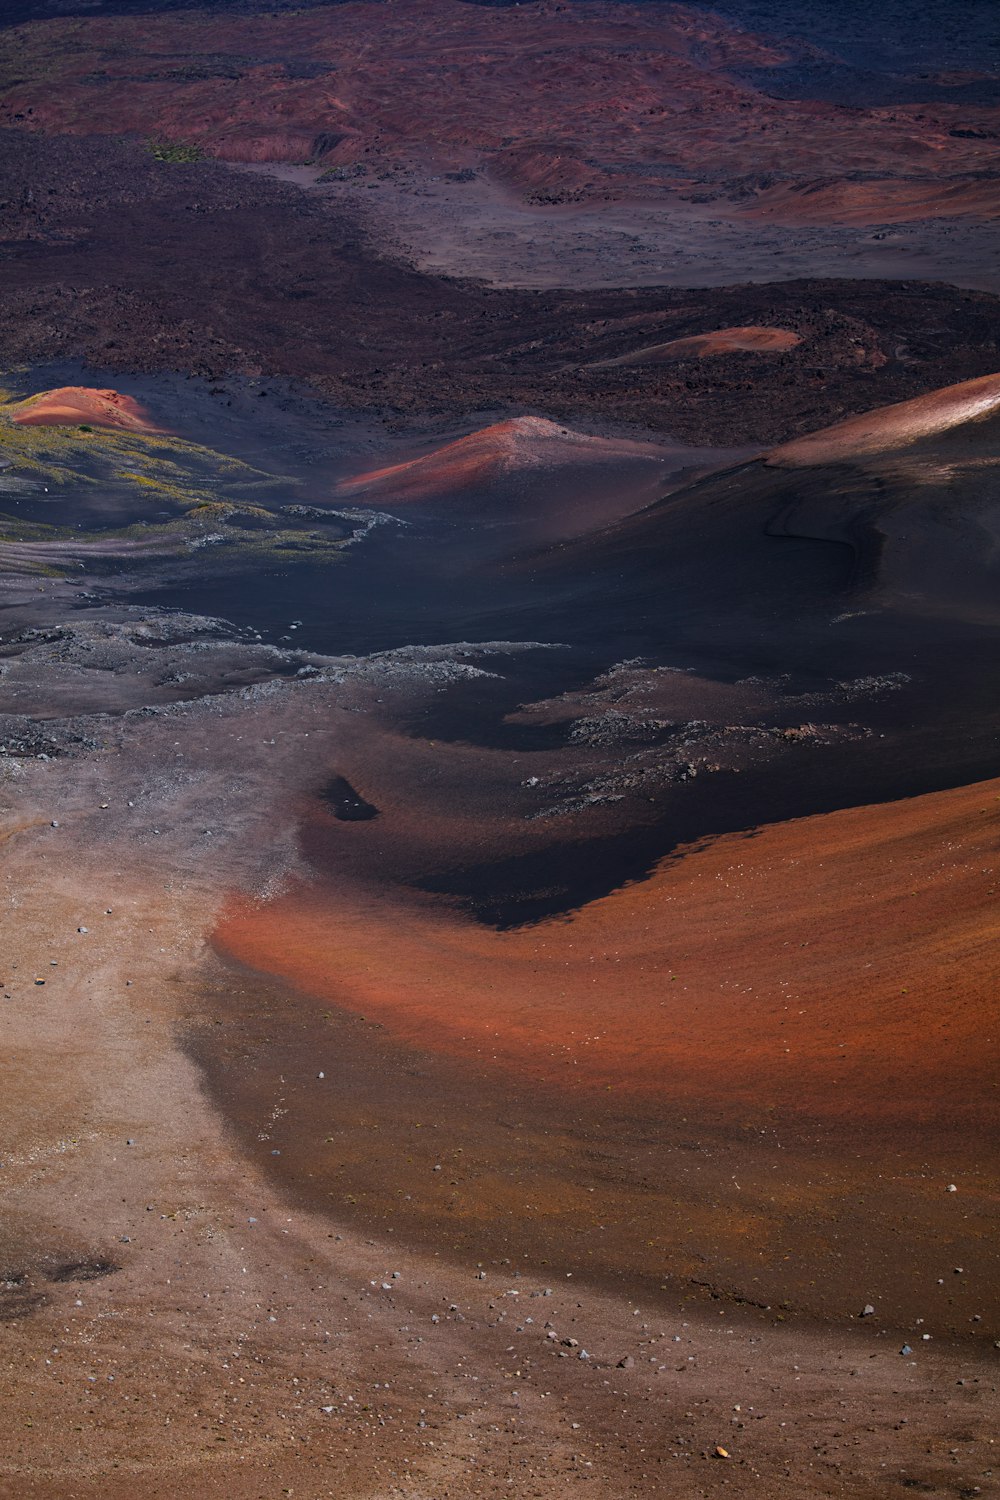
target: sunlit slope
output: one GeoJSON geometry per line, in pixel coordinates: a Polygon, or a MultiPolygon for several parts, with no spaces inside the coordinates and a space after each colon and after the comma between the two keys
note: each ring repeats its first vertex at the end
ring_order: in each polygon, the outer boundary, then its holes
{"type": "Polygon", "coordinates": [[[855,417],[771,450],[760,459],[701,479],[622,522],[540,561],[541,566],[582,575],[614,576],[625,597],[643,598],[655,587],[658,608],[684,607],[686,620],[710,614],[714,620],[749,613],[770,629],[817,629],[829,640],[828,623],[845,612],[947,619],[993,629],[1000,624],[1000,379],[993,374],[855,417]]]}

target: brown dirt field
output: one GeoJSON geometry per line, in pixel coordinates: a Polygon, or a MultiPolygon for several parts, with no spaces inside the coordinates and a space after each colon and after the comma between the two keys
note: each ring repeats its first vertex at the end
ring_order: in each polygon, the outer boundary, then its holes
{"type": "MultiPolygon", "coordinates": [[[[776,282],[833,276],[914,280],[1000,291],[996,265],[997,219],[961,212],[957,201],[950,216],[880,218],[873,198],[870,219],[821,213],[823,198],[831,185],[810,183],[788,193],[788,212],[755,212],[756,202],[666,193],[655,199],[628,194],[578,203],[528,201],[493,178],[414,174],[336,179],[323,178],[320,169],[260,163],[244,170],[298,183],[329,202],[349,206],[388,253],[428,273],[479,279],[497,288],[730,287],[735,283],[776,282]]],[[[748,312],[719,310],[713,315],[748,320],[748,312]]]]}
{"type": "MultiPolygon", "coordinates": [[[[993,1484],[996,1382],[991,1352],[995,1197],[981,1172],[990,1150],[964,1116],[917,1126],[909,1110],[879,1109],[876,1135],[797,1130],[764,1099],[729,1116],[614,1098],[542,1057],[543,1085],[487,1058],[452,1060],[392,1041],[385,1031],[205,957],[221,879],[253,885],[295,865],[294,837],[275,820],[274,778],[305,791],[331,753],[331,700],[323,686],[132,721],[86,760],[30,764],[4,787],[5,1049],[8,1120],[3,1167],[4,1442],[0,1495],[57,1500],[191,1493],[247,1500],[284,1492],[311,1497],[557,1496],[584,1484],[601,1500],[761,1492],[788,1500],[838,1493],[867,1500],[915,1482],[929,1495],[993,1484]]],[[[876,812],[889,854],[938,891],[915,899],[947,917],[933,972],[976,927],[990,784],[876,812]]],[[[776,864],[791,845],[815,853],[818,895],[834,861],[863,868],[864,813],[766,832],[776,864]]],[[[658,889],[679,893],[734,863],[768,866],[755,840],[723,842],[683,861],[658,889]]],[[[800,1023],[790,1037],[823,1076],[823,1044],[800,1023]]],[[[903,877],[879,909],[910,908],[903,877]]],[[[753,881],[727,902],[762,899],[753,881]]],[[[937,1074],[966,1062],[959,1044],[937,1074]]]]}

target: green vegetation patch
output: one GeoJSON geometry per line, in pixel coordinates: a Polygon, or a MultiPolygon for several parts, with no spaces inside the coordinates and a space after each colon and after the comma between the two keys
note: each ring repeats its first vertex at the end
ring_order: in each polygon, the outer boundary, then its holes
{"type": "Polygon", "coordinates": [[[61,426],[19,424],[13,420],[14,393],[0,389],[0,458],[9,461],[15,474],[51,489],[53,525],[0,514],[0,546],[11,546],[4,566],[49,576],[76,575],[90,543],[101,543],[87,569],[110,574],[123,565],[133,569],[157,558],[190,559],[190,567],[204,567],[206,554],[211,555],[210,570],[242,568],[264,558],[333,560],[341,556],[347,530],[332,517],[317,530],[324,513],[311,508],[299,515],[286,505],[276,509],[260,502],[287,501],[300,481],[274,476],[238,459],[178,437],[162,434],[142,434],[82,424],[61,426]],[[92,499],[101,518],[110,519],[116,508],[132,517],[115,526],[79,524],[92,499]],[[139,553],[114,548],[115,540],[145,543],[139,553]],[[240,490],[242,499],[226,496],[227,489],[240,490]],[[12,544],[30,544],[26,552],[12,544]]]}
{"type": "Polygon", "coordinates": [[[147,146],[155,160],[173,163],[193,163],[205,159],[205,154],[201,147],[195,144],[164,140],[148,139],[147,146]]]}
{"type": "Polygon", "coordinates": [[[47,542],[60,540],[72,534],[62,528],[29,521],[0,512],[0,543],[11,542],[47,542]]]}
{"type": "Polygon", "coordinates": [[[80,425],[68,426],[18,424],[4,409],[4,393],[0,391],[0,458],[9,460],[20,475],[49,486],[82,486],[90,488],[112,484],[134,486],[149,502],[184,509],[213,497],[215,486],[231,484],[251,485],[268,494],[297,485],[295,480],[274,478],[242,461],[177,437],[150,435],[80,425]]]}

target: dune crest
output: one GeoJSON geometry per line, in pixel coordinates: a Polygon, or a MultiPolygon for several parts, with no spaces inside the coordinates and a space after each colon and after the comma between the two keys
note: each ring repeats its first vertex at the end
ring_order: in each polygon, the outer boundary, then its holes
{"type": "Polygon", "coordinates": [[[598,367],[607,368],[626,365],[666,363],[687,358],[705,358],[734,352],[779,353],[796,347],[803,342],[801,336],[789,330],[776,327],[745,326],[724,328],[701,334],[689,336],[650,346],[599,363],[598,367]]]}
{"type": "Polygon", "coordinates": [[[927,1118],[943,1096],[986,1118],[993,1108],[986,1088],[1000,1043],[987,1041],[989,1002],[985,940],[991,897],[975,871],[993,840],[981,809],[1000,783],[978,783],[958,790],[769,825],[748,849],[742,834],[721,837],[679,862],[668,858],[648,877],[580,908],[570,917],[501,933],[383,890],[374,898],[338,879],[335,900],[325,882],[293,884],[273,902],[233,899],[213,937],[219,951],[259,972],[279,975],[303,992],[377,1016],[408,1044],[472,1058],[487,1044],[496,1063],[550,1086],[606,1089],[640,1097],[759,1100],[820,1117],[927,1118]],[[783,994],[791,943],[798,949],[802,931],[812,940],[795,962],[809,1008],[790,1011],[783,994]],[[601,1046],[575,1052],[572,1075],[566,1073],[566,1037],[597,1035],[601,1046]],[[755,1001],[750,1029],[746,996],[740,974],[767,1000],[755,1001]],[[664,976],[677,972],[677,993],[668,995],[664,976]],[[896,1087],[886,1088],[885,1065],[891,1057],[896,1087]],[[752,909],[738,897],[755,891],[752,909]]]}
{"type": "Polygon", "coordinates": [[[149,412],[135,399],[110,389],[101,390],[85,387],[69,386],[40,393],[14,405],[12,410],[13,421],[22,425],[97,426],[135,433],[160,434],[167,430],[155,424],[149,412]]]}
{"type": "Polygon", "coordinates": [[[771,465],[792,467],[851,461],[901,448],[920,440],[986,417],[1000,409],[1000,374],[992,374],[933,391],[919,397],[848,418],[832,426],[781,445],[765,453],[765,462],[771,465]]]}
{"type": "Polygon", "coordinates": [[[339,494],[376,494],[409,501],[449,494],[486,483],[500,475],[538,467],[598,463],[627,458],[656,459],[657,451],[652,445],[632,441],[595,437],[580,433],[543,418],[526,416],[502,420],[412,460],[363,473],[338,485],[339,494]]]}

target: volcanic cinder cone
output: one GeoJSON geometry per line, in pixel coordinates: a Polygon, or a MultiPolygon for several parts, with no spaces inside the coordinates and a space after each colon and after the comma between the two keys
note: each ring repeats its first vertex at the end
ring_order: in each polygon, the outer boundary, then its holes
{"type": "Polygon", "coordinates": [[[922,439],[941,435],[961,426],[981,420],[1000,410],[1000,374],[993,374],[934,390],[920,397],[849,418],[832,426],[793,440],[770,451],[766,456],[766,463],[782,466],[805,466],[854,461],[906,447],[922,439]]]}
{"type": "Polygon", "coordinates": [[[158,434],[167,430],[155,424],[150,413],[135,399],[111,389],[100,390],[86,387],[70,386],[39,393],[13,407],[13,421],[21,425],[98,426],[136,433],[158,434]]]}

